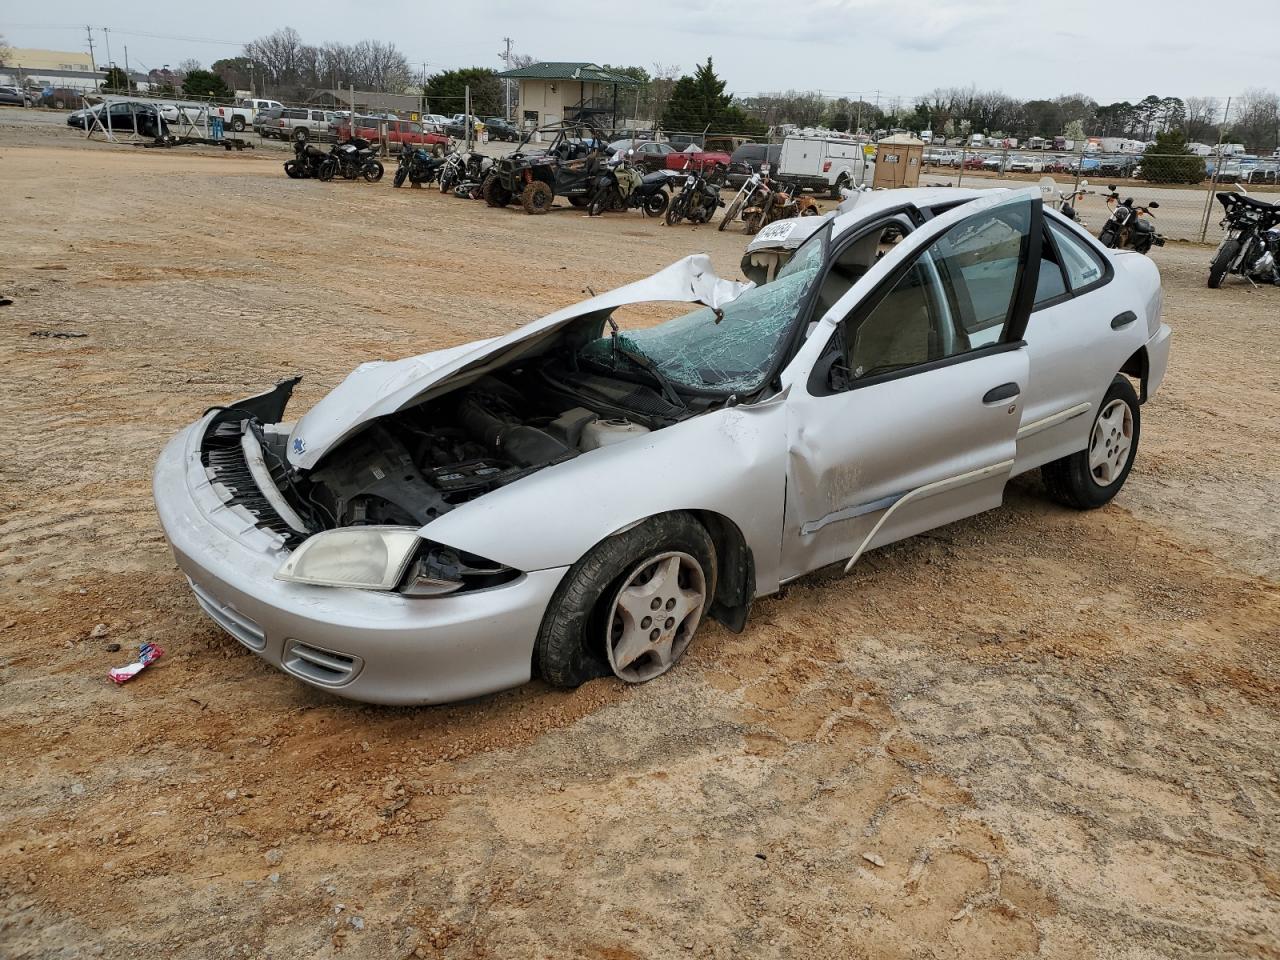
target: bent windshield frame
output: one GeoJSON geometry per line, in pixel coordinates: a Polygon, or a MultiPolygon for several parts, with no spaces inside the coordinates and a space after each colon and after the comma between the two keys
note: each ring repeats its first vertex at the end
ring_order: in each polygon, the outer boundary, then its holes
{"type": "Polygon", "coordinates": [[[678,392],[722,397],[755,395],[771,380],[784,356],[797,323],[806,315],[808,304],[826,263],[831,234],[830,222],[807,238],[769,284],[750,288],[718,310],[706,306],[652,327],[609,334],[591,341],[580,349],[579,358],[596,366],[619,371],[634,368],[624,352],[640,354],[657,367],[678,392]]]}

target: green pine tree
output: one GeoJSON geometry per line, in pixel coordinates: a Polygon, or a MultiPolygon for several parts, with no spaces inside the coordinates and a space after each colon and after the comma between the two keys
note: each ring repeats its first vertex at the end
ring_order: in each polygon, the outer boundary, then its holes
{"type": "Polygon", "coordinates": [[[1156,134],[1154,143],[1145,150],[1141,166],[1141,178],[1147,181],[1158,183],[1200,183],[1204,179],[1206,172],[1204,160],[1190,151],[1184,134],[1181,130],[1176,129],[1156,134]]]}

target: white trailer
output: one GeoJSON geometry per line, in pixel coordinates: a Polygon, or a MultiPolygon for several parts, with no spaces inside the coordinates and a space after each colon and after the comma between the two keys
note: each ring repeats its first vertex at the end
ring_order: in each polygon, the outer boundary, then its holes
{"type": "Polygon", "coordinates": [[[863,143],[845,138],[789,136],[783,142],[775,177],[786,183],[795,183],[802,187],[826,191],[834,199],[840,198],[840,188],[871,184],[874,174],[874,161],[867,158],[863,143]]]}

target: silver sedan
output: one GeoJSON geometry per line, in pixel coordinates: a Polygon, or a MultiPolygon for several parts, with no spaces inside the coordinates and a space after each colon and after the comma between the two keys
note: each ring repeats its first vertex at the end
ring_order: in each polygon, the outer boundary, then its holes
{"type": "Polygon", "coordinates": [[[155,502],[174,553],[204,611],[244,645],[297,679],[342,696],[382,703],[439,703],[518,685],[536,674],[566,687],[603,674],[638,683],[663,674],[681,658],[707,617],[740,631],[754,600],[835,561],[851,567],[869,550],[1000,505],[1009,478],[1039,468],[1050,496],[1074,508],[1100,507],[1121,490],[1138,450],[1141,404],[1161,383],[1170,353],[1158,271],[1148,257],[1109,250],[1043,205],[1036,191],[885,190],[852,196],[831,216],[776,223],[754,240],[787,251],[749,285],[718,279],[705,256],[689,257],[645,279],[549,315],[501,337],[398,361],[365,363],[294,423],[284,421],[294,379],[258,396],[213,409],[170,441],[155,470],[155,502]],[[658,326],[630,329],[631,305],[654,301],[688,302],[692,310],[658,326]]]}

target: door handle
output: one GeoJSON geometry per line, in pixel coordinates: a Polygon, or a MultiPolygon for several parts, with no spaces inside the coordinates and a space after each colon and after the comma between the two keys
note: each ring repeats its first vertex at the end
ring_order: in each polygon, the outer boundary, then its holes
{"type": "Polygon", "coordinates": [[[1111,319],[1111,325],[1112,329],[1118,330],[1126,327],[1136,321],[1137,317],[1133,311],[1126,311],[1111,319]]]}
{"type": "Polygon", "coordinates": [[[998,386],[991,389],[985,393],[981,401],[985,404],[991,404],[1011,399],[1019,395],[1020,391],[1019,386],[1015,383],[1010,382],[998,386]]]}

